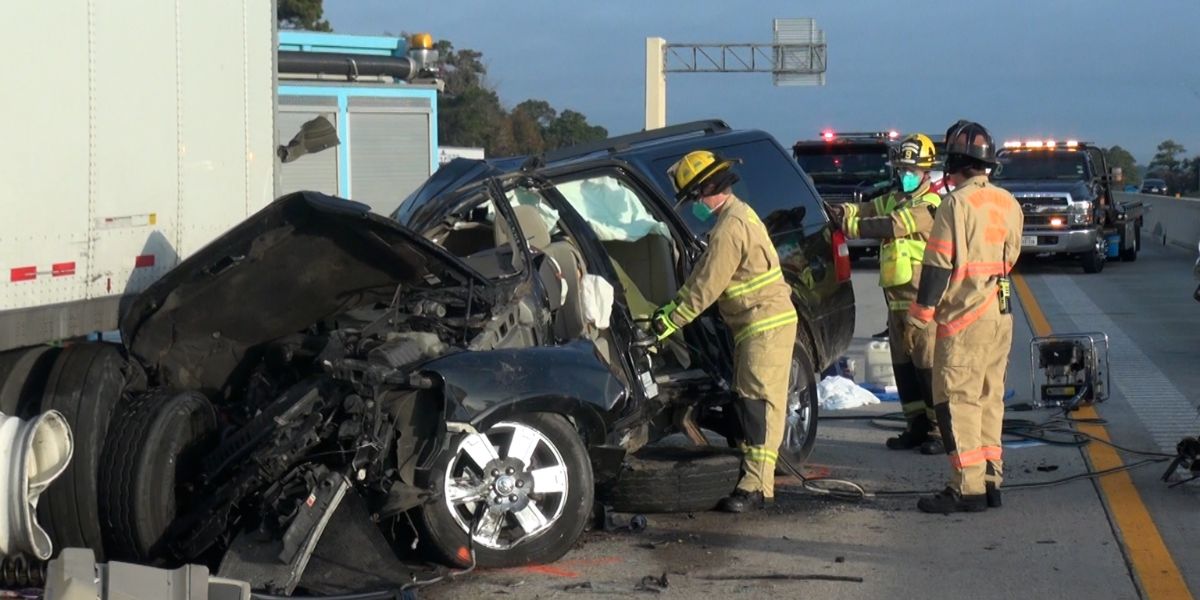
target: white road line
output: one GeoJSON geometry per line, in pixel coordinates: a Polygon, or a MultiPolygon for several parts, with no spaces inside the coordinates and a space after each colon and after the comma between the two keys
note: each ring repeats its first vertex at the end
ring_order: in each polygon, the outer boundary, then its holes
{"type": "Polygon", "coordinates": [[[1110,337],[1110,371],[1113,386],[1120,391],[1156,444],[1165,452],[1173,453],[1180,438],[1186,435],[1194,435],[1200,427],[1200,412],[1167,378],[1127,334],[1084,293],[1069,275],[1036,275],[1039,280],[1044,281],[1061,308],[1069,312],[1068,317],[1079,332],[1102,331],[1110,337]]]}

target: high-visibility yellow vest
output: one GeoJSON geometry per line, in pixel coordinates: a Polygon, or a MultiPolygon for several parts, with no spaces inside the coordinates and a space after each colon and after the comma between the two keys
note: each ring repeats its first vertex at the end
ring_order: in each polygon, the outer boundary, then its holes
{"type": "MultiPolygon", "coordinates": [[[[884,241],[880,248],[880,286],[886,288],[909,284],[913,279],[915,265],[918,269],[923,259],[926,243],[922,235],[914,233],[909,235],[884,241]]],[[[888,210],[888,214],[895,213],[895,216],[903,221],[907,219],[907,229],[914,232],[917,228],[911,214],[907,209],[909,203],[897,203],[890,197],[879,203],[880,207],[888,210]]],[[[927,193],[911,204],[928,204],[936,207],[940,205],[941,198],[935,193],[927,193]]]]}

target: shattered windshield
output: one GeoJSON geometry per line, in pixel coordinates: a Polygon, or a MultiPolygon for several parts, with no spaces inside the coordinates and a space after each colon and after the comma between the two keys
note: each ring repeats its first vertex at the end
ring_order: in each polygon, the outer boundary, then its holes
{"type": "Polygon", "coordinates": [[[1063,180],[1078,181],[1086,178],[1086,155],[1076,152],[1011,152],[999,155],[1000,165],[992,175],[993,180],[1063,180]]]}

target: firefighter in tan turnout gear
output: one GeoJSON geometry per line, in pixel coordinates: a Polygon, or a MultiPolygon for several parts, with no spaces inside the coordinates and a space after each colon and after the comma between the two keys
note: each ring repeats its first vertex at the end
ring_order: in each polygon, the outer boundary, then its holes
{"type": "Polygon", "coordinates": [[[742,512],[761,508],[774,501],[774,472],[785,424],[790,367],[798,320],[791,298],[791,289],[784,280],[777,252],[762,221],[749,205],[737,198],[731,190],[738,177],[731,167],[733,163],[703,149],[686,154],[669,171],[680,200],[692,200],[692,213],[703,222],[716,216],[706,251],[672,302],[658,309],[652,322],[661,341],[694,319],[715,302],[735,341],[734,376],[735,410],[745,436],[743,464],[744,473],[734,493],[720,502],[719,509],[729,512],[742,512]]]}
{"type": "Polygon", "coordinates": [[[930,328],[917,328],[907,324],[906,319],[912,301],[916,299],[925,247],[941,197],[931,190],[930,170],[936,165],[936,151],[933,141],[926,135],[918,133],[908,137],[902,142],[892,163],[900,176],[900,187],[869,202],[827,206],[849,238],[880,238],[880,283],[888,306],[888,334],[894,375],[906,424],[905,432],[886,441],[887,448],[911,449],[919,446],[924,454],[941,454],[943,449],[936,427],[936,418],[932,398],[934,330],[930,328]]]}
{"type": "Polygon", "coordinates": [[[919,328],[936,324],[934,400],[952,470],[951,482],[943,492],[918,500],[919,510],[932,513],[975,512],[1001,506],[1003,396],[1012,336],[1008,275],[1019,255],[1023,215],[1012,194],[988,182],[987,169],[996,165],[994,141],[984,127],[974,122],[960,121],[947,131],[945,173],[954,188],[939,207],[927,246],[917,300],[912,304],[908,320],[919,328]]]}

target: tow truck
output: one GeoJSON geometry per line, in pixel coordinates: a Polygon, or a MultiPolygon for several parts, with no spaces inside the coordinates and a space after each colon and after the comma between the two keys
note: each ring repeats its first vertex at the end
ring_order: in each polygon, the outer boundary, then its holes
{"type": "MultiPolygon", "coordinates": [[[[793,156],[811,179],[823,200],[831,203],[864,202],[883,193],[893,184],[894,172],[890,164],[891,154],[900,137],[897,130],[870,132],[836,132],[828,129],[821,132],[818,139],[797,141],[793,147],[793,156]]],[[[878,253],[879,241],[872,239],[848,240],[852,261],[878,253]]]]}
{"type": "Polygon", "coordinates": [[[993,181],[1010,192],[1021,205],[1024,216],[1022,254],[1071,256],[1079,259],[1085,273],[1099,273],[1110,258],[1129,262],[1136,260],[1141,243],[1140,230],[1144,215],[1144,202],[1137,200],[1115,202],[1111,189],[1123,179],[1120,167],[1108,167],[1103,149],[1093,143],[1074,140],[1035,139],[1005,142],[998,155],[999,165],[992,175],[993,181]]]}

